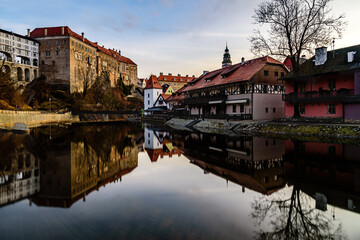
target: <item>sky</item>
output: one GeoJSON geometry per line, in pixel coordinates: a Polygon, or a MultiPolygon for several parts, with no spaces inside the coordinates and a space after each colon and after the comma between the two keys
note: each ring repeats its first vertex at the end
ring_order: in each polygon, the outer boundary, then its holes
{"type": "MultiPolygon", "coordinates": [[[[32,30],[37,27],[69,26],[72,30],[80,34],[84,32],[87,39],[109,48],[120,49],[123,55],[132,59],[138,66],[138,74],[140,78],[147,77],[151,74],[159,75],[159,72],[186,75],[201,75],[204,70],[214,70],[220,68],[225,47],[227,41],[233,63],[240,63],[242,56],[247,60],[255,57],[250,51],[249,38],[257,26],[252,18],[255,9],[263,0],[101,0],[65,0],[61,1],[37,0],[0,0],[0,28],[20,34],[25,34],[28,28],[32,30]]],[[[343,47],[360,44],[360,29],[357,24],[360,1],[356,0],[333,0],[330,4],[334,14],[346,14],[347,27],[341,39],[336,39],[335,48],[343,47]]]]}

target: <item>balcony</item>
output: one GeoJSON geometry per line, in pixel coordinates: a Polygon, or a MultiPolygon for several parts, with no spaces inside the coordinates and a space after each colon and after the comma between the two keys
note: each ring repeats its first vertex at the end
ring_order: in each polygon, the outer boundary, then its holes
{"type": "Polygon", "coordinates": [[[353,89],[341,89],[333,91],[329,90],[309,91],[302,93],[293,93],[287,94],[282,97],[283,101],[289,102],[292,103],[296,102],[301,103],[313,103],[328,102],[332,101],[339,102],[360,102],[360,95],[355,95],[353,89]]]}
{"type": "Polygon", "coordinates": [[[223,101],[224,104],[227,97],[226,95],[221,95],[219,96],[206,96],[195,98],[185,98],[184,101],[185,105],[208,105],[210,101],[211,102],[218,101],[223,101]]]}

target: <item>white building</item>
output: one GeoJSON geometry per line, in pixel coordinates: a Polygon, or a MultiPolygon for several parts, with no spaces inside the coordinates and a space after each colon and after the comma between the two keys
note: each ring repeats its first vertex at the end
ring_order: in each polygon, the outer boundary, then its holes
{"type": "Polygon", "coordinates": [[[144,90],[144,109],[145,111],[153,107],[156,101],[161,94],[162,92],[162,88],[157,79],[155,75],[151,75],[149,79],[146,84],[146,86],[144,90]]]}
{"type": "Polygon", "coordinates": [[[39,42],[29,37],[30,33],[29,28],[27,36],[23,36],[15,33],[0,29],[0,58],[1,60],[5,59],[5,63],[3,68],[1,69],[2,73],[9,74],[11,78],[16,79],[18,86],[27,84],[33,80],[38,77],[39,53],[39,42]]]}

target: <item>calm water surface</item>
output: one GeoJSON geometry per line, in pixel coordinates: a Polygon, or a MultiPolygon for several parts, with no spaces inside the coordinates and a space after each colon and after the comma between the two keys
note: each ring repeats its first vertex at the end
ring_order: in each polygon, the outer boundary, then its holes
{"type": "Polygon", "coordinates": [[[0,132],[0,239],[7,239],[295,239],[360,239],[360,147],[355,145],[293,141],[244,136],[229,136],[167,130],[153,126],[146,127],[122,124],[118,125],[70,126],[64,127],[49,126],[34,129],[27,135],[0,132]]]}

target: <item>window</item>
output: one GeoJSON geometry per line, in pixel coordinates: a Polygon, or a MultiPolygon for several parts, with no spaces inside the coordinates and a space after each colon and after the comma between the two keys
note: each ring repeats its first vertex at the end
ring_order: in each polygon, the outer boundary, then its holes
{"type": "Polygon", "coordinates": [[[244,112],[244,104],[241,104],[240,107],[240,111],[241,113],[244,112]]]}
{"type": "Polygon", "coordinates": [[[59,44],[58,43],[57,39],[55,42],[55,45],[59,44]]]}
{"type": "Polygon", "coordinates": [[[52,61],[53,66],[55,63],[55,61],[52,61]]]}
{"type": "Polygon", "coordinates": [[[281,77],[285,76],[284,75],[284,72],[281,72],[281,77]]]}
{"type": "Polygon", "coordinates": [[[59,56],[59,51],[56,51],[56,56],[59,56]]]}
{"type": "Polygon", "coordinates": [[[49,45],[49,41],[48,39],[46,44],[47,44],[48,47],[49,45]]]}
{"type": "Polygon", "coordinates": [[[277,76],[279,75],[277,71],[275,71],[274,74],[275,77],[279,77],[277,76]]]}
{"type": "Polygon", "coordinates": [[[233,107],[233,113],[236,113],[236,104],[234,104],[233,107]]]}
{"type": "Polygon", "coordinates": [[[305,105],[299,105],[299,113],[301,114],[305,114],[305,105]]]}
{"type": "Polygon", "coordinates": [[[44,61],[42,61],[41,64],[44,65],[44,61]]]}
{"type": "Polygon", "coordinates": [[[46,51],[45,54],[46,56],[50,56],[50,51],[46,51]]]}
{"type": "Polygon", "coordinates": [[[148,99],[148,105],[150,105],[150,101],[148,99]]]}
{"type": "Polygon", "coordinates": [[[336,105],[334,104],[328,104],[328,114],[336,114],[336,105]]]}
{"type": "Polygon", "coordinates": [[[268,112],[268,108],[266,106],[265,111],[267,114],[268,112]]]}
{"type": "Polygon", "coordinates": [[[264,76],[268,76],[269,75],[269,71],[265,70],[264,71],[264,76]]]}
{"type": "Polygon", "coordinates": [[[334,79],[329,79],[328,82],[328,89],[332,91],[335,91],[336,89],[336,80],[334,79]]]}
{"type": "Polygon", "coordinates": [[[273,113],[276,113],[276,108],[273,108],[273,113]]]}

